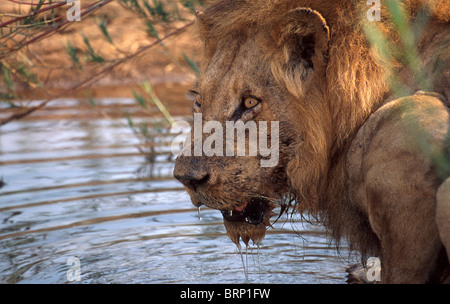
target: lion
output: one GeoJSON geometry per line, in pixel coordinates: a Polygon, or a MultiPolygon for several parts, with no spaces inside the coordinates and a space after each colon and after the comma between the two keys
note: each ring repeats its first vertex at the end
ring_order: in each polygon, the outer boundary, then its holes
{"type": "MultiPolygon", "coordinates": [[[[415,81],[414,72],[394,56],[380,56],[380,50],[370,44],[363,30],[364,25],[377,27],[391,42],[400,43],[401,38],[381,5],[381,21],[370,22],[365,13],[369,8],[365,1],[287,0],[215,0],[197,18],[197,33],[202,44],[201,77],[195,90],[194,112],[202,115],[202,122],[217,121],[224,125],[228,122],[279,121],[278,136],[274,142],[279,146],[278,163],[267,168],[259,164],[264,155],[208,155],[191,153],[200,137],[191,136],[175,163],[174,176],[183,183],[195,206],[203,205],[222,211],[228,236],[238,247],[241,240],[246,244],[251,240],[258,245],[264,237],[275,207],[295,210],[319,219],[338,248],[342,241],[346,241],[352,250],[360,251],[363,263],[370,256],[381,257],[381,283],[424,283],[449,282],[449,228],[448,185],[439,191],[440,209],[445,211],[436,215],[437,190],[450,174],[447,166],[450,156],[448,92],[450,85],[449,47],[448,43],[450,11],[445,1],[405,1],[401,4],[411,21],[418,16],[424,6],[432,13],[417,43],[418,54],[430,85],[429,91],[401,96],[394,94],[390,84],[393,75],[398,76],[409,93],[422,89],[415,81]]],[[[274,139],[269,131],[268,140],[274,139]]]]}

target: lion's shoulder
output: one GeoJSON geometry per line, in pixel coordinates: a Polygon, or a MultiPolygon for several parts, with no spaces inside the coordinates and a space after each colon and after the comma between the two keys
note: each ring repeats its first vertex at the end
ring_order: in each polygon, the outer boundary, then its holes
{"type": "MultiPolygon", "coordinates": [[[[386,182],[387,176],[399,176],[407,172],[409,167],[422,168],[423,176],[427,176],[427,172],[433,167],[438,168],[439,155],[444,156],[450,147],[448,140],[448,133],[449,109],[436,94],[416,94],[387,102],[374,113],[369,118],[360,128],[351,144],[347,157],[347,170],[349,181],[349,194],[352,201],[360,203],[368,213],[366,185],[372,183],[381,183],[386,182]]],[[[389,181],[391,185],[403,182],[399,179],[389,181]]]]}

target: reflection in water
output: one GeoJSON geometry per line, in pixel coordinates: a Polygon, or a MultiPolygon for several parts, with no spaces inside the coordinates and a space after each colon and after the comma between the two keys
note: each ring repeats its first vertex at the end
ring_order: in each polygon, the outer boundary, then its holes
{"type": "MultiPolygon", "coordinates": [[[[343,283],[348,254],[345,249],[341,251],[342,259],[330,247],[321,227],[298,220],[280,219],[268,233],[260,248],[242,248],[242,255],[226,235],[220,212],[203,207],[201,212],[191,205],[189,197],[178,182],[172,178],[173,160],[165,147],[158,150],[153,164],[149,165],[135,147],[139,142],[128,127],[125,119],[92,118],[92,114],[84,118],[75,100],[58,100],[38,118],[11,123],[0,128],[0,176],[4,182],[0,188],[0,283],[68,283],[73,276],[67,276],[70,266],[67,262],[72,256],[80,260],[81,283],[244,283],[343,283]]],[[[133,106],[133,100],[118,99],[102,101],[120,109],[133,106]]]]}

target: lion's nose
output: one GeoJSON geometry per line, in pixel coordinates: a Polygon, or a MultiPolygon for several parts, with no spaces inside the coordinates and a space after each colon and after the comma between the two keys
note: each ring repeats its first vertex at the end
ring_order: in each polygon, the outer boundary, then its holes
{"type": "Polygon", "coordinates": [[[209,178],[209,174],[208,174],[204,172],[193,172],[193,174],[177,175],[175,175],[176,180],[177,179],[187,187],[195,191],[199,185],[200,185],[206,182],[209,178]]]}
{"type": "Polygon", "coordinates": [[[197,187],[207,182],[210,176],[208,172],[202,164],[194,157],[184,157],[182,156],[177,158],[175,165],[174,172],[174,177],[177,179],[187,187],[195,191],[197,187]]]}

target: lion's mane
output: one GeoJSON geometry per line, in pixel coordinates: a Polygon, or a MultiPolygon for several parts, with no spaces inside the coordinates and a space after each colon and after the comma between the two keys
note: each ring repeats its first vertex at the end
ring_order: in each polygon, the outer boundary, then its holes
{"type": "MultiPolygon", "coordinates": [[[[311,213],[324,223],[332,237],[339,245],[339,240],[344,237],[354,248],[360,250],[363,254],[376,254],[378,250],[378,241],[358,207],[350,202],[347,195],[346,156],[351,141],[362,124],[381,104],[389,95],[389,82],[390,72],[397,70],[402,65],[393,58],[381,58],[376,50],[370,46],[362,29],[363,24],[369,22],[365,14],[370,7],[363,1],[294,0],[290,1],[276,0],[241,0],[227,1],[219,0],[212,3],[203,14],[199,16],[198,33],[204,44],[202,67],[206,68],[215,52],[218,41],[241,37],[243,33],[250,36],[253,31],[267,31],[267,40],[263,46],[266,51],[266,57],[260,60],[269,60],[275,79],[300,101],[294,105],[301,114],[301,128],[304,141],[299,145],[296,157],[288,163],[287,170],[291,191],[296,199],[298,211],[311,213]],[[315,89],[305,90],[288,66],[290,64],[278,49],[280,36],[277,32],[284,15],[298,7],[310,8],[320,13],[323,17],[329,30],[328,48],[323,60],[327,61],[324,76],[315,81],[315,89]]],[[[397,42],[399,38],[387,16],[383,13],[381,22],[373,22],[372,26],[376,26],[390,41],[397,42]]],[[[432,1],[425,1],[433,10],[434,16],[443,21],[449,21],[450,10],[443,7],[443,1],[437,4],[432,1]]],[[[403,3],[409,16],[414,15],[422,6],[424,1],[410,0],[403,3]]]]}

